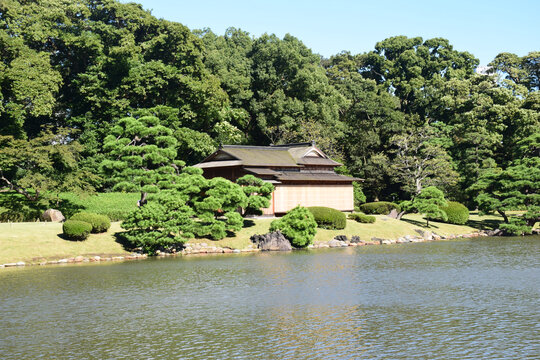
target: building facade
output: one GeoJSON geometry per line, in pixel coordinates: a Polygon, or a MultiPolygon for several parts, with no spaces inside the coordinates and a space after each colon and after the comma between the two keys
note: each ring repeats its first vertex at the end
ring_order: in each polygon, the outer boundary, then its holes
{"type": "Polygon", "coordinates": [[[221,177],[234,181],[247,174],[253,175],[273,184],[275,187],[269,208],[263,210],[263,215],[281,215],[298,205],[305,206],[324,206],[333,208],[343,211],[354,211],[353,182],[362,180],[338,174],[333,170],[341,164],[332,160],[312,143],[293,144],[264,146],[225,145],[195,166],[201,168],[206,178],[221,177]]]}

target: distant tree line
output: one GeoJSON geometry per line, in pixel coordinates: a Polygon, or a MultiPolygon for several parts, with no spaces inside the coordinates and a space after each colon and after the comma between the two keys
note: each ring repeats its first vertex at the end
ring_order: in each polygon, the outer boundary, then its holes
{"type": "MultiPolygon", "coordinates": [[[[35,200],[38,194],[75,189],[104,191],[135,186],[130,177],[140,177],[143,170],[125,171],[124,176],[108,176],[121,154],[125,162],[138,161],[117,146],[125,140],[115,136],[120,126],[129,134],[132,147],[144,146],[142,122],[134,119],[146,119],[162,137],[152,141],[167,144],[171,151],[159,154],[174,164],[195,164],[216,149],[218,143],[263,145],[315,140],[320,148],[345,166],[342,172],[366,179],[362,186],[368,201],[409,199],[428,186],[437,186],[450,199],[498,212],[539,205],[537,175],[540,123],[540,51],[522,57],[504,52],[495,57],[484,75],[474,72],[480,62],[470,53],[455,50],[447,39],[395,36],[376,43],[373,51],[357,54],[344,51],[327,59],[315,54],[298,39],[288,34],[282,39],[268,33],[256,38],[237,28],[229,28],[224,35],[217,35],[208,29],[192,31],[181,24],[157,18],[137,4],[106,0],[63,1],[59,0],[17,1],[0,1],[0,186],[35,200]],[[528,200],[504,203],[504,194],[513,192],[503,184],[507,177],[530,182],[518,189],[528,200]]],[[[172,167],[169,173],[180,171],[172,167]]]]}

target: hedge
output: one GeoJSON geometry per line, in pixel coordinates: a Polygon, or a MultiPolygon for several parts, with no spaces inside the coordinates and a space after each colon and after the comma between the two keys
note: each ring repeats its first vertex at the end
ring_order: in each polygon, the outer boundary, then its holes
{"type": "Polygon", "coordinates": [[[373,223],[376,221],[376,217],[374,216],[368,215],[361,213],[351,213],[353,214],[349,214],[348,218],[352,220],[356,221],[360,223],[373,223]]]}
{"type": "Polygon", "coordinates": [[[346,218],[345,214],[338,210],[332,208],[326,207],[308,207],[307,209],[312,213],[317,224],[317,227],[325,229],[344,229],[346,226],[346,218]]]}
{"type": "Polygon", "coordinates": [[[109,218],[105,215],[101,215],[92,213],[84,212],[80,212],[69,218],[72,220],[83,221],[91,224],[92,228],[91,233],[100,233],[105,232],[109,229],[111,224],[109,218]]]}
{"type": "Polygon", "coordinates": [[[469,216],[469,211],[466,206],[458,202],[451,201],[447,201],[447,206],[441,208],[447,215],[448,219],[448,223],[460,225],[467,223],[469,216]]]}
{"type": "Polygon", "coordinates": [[[380,201],[376,202],[366,203],[359,206],[359,210],[366,214],[375,214],[384,215],[389,214],[395,208],[398,213],[401,212],[401,208],[398,204],[391,202],[380,201]]]}
{"type": "Polygon", "coordinates": [[[67,239],[74,240],[85,240],[88,236],[92,230],[92,225],[87,222],[76,220],[68,220],[63,223],[63,234],[67,239]]]}

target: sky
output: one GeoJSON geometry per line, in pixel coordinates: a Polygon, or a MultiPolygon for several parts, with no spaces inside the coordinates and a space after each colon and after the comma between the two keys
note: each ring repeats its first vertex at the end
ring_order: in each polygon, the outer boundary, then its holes
{"type": "Polygon", "coordinates": [[[447,38],[456,50],[469,52],[480,59],[480,65],[486,65],[500,52],[510,52],[522,56],[532,51],[540,51],[540,0],[455,0],[451,1],[429,0],[374,0],[370,1],[336,0],[265,0],[231,0],[227,1],[211,0],[131,0],[141,4],[156,17],[181,23],[192,29],[210,28],[216,34],[223,35],[228,27],[239,28],[257,37],[264,33],[275,34],[281,38],[288,33],[298,38],[315,53],[327,57],[345,50],[354,54],[372,51],[377,42],[392,36],[403,35],[410,37],[420,36],[425,39],[440,37],[447,38]]]}

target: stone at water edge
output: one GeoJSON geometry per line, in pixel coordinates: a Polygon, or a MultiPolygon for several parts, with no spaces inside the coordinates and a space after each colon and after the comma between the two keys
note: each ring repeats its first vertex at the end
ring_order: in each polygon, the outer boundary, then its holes
{"type": "Polygon", "coordinates": [[[46,209],[41,216],[42,221],[55,222],[61,222],[65,220],[65,218],[62,213],[58,210],[54,209],[46,209]]]}
{"type": "Polygon", "coordinates": [[[433,234],[429,231],[421,229],[414,229],[424,240],[429,241],[433,240],[433,234]]]}
{"type": "Polygon", "coordinates": [[[332,248],[337,247],[341,247],[342,245],[342,243],[340,241],[336,239],[333,239],[328,242],[328,246],[332,248]]]}
{"type": "Polygon", "coordinates": [[[253,243],[257,244],[257,247],[262,251],[289,251],[293,249],[288,239],[279,231],[275,231],[262,235],[254,235],[249,238],[253,243]]]}
{"type": "Polygon", "coordinates": [[[350,242],[353,243],[361,243],[362,241],[359,236],[352,236],[350,242]]]}

